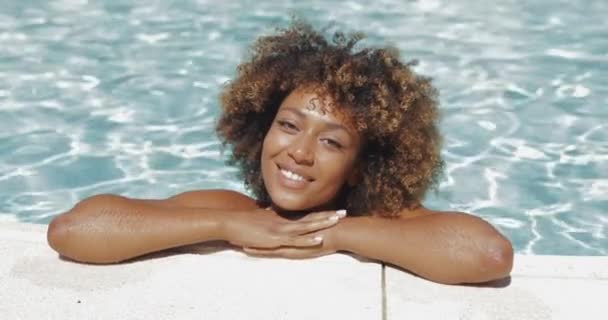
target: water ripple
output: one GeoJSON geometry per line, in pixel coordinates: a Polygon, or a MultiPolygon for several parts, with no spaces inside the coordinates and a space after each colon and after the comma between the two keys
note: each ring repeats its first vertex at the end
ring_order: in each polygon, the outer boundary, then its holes
{"type": "Polygon", "coordinates": [[[294,11],[319,26],[334,22],[336,27],[364,31],[368,36],[364,44],[381,45],[387,42],[401,49],[403,60],[419,59],[416,70],[433,78],[441,93],[442,127],[446,173],[438,194],[428,194],[427,205],[432,208],[467,211],[489,220],[512,240],[519,253],[608,255],[608,212],[608,90],[606,86],[608,51],[608,1],[588,0],[584,6],[567,0],[525,2],[510,0],[474,4],[462,0],[360,1],[255,2],[247,0],[223,2],[195,1],[137,1],[36,0],[5,2],[0,9],[0,217],[45,223],[86,196],[107,191],[135,197],[166,197],[178,192],[200,188],[244,189],[236,177],[236,169],[224,165],[225,156],[213,131],[218,108],[217,96],[223,84],[233,77],[236,65],[245,55],[245,46],[260,34],[284,25],[294,11]]]}

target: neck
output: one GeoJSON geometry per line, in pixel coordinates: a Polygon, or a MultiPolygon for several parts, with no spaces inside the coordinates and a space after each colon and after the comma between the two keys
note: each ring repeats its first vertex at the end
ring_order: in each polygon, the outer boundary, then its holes
{"type": "Polygon", "coordinates": [[[338,206],[338,202],[337,199],[333,199],[333,200],[325,204],[313,207],[300,210],[286,210],[280,207],[273,203],[268,207],[282,217],[293,220],[294,219],[298,219],[303,217],[311,213],[325,211],[333,211],[341,209],[345,209],[338,206]]]}

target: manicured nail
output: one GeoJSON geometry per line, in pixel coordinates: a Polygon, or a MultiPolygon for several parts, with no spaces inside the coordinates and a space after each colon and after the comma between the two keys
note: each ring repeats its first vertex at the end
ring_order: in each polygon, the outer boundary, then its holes
{"type": "Polygon", "coordinates": [[[313,238],[314,242],[321,242],[323,241],[323,237],[321,236],[317,236],[313,238]]]}
{"type": "Polygon", "coordinates": [[[342,216],[336,215],[329,217],[329,219],[327,219],[331,222],[335,222],[338,221],[341,217],[342,216]]]}
{"type": "Polygon", "coordinates": [[[336,213],[339,217],[345,217],[347,212],[346,211],[345,209],[340,209],[342,210],[337,210],[336,213]]]}

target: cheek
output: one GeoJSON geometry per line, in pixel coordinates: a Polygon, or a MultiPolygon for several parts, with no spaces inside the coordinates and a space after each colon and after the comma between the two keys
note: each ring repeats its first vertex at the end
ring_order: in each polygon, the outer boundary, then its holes
{"type": "Polygon", "coordinates": [[[324,163],[323,170],[323,176],[330,182],[337,185],[337,187],[341,187],[342,183],[346,181],[353,165],[353,160],[349,157],[328,155],[319,158],[319,163],[324,163]]]}
{"type": "Polygon", "coordinates": [[[283,134],[274,127],[271,127],[264,139],[262,149],[262,154],[271,154],[283,148],[289,144],[289,139],[287,139],[285,134],[283,134]]]}
{"type": "Polygon", "coordinates": [[[270,131],[264,138],[262,146],[262,159],[266,158],[271,154],[273,153],[276,148],[277,150],[275,138],[270,131]]]}

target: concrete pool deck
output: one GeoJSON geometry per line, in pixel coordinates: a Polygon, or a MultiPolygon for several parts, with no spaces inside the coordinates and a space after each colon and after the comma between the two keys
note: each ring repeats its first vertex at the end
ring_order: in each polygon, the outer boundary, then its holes
{"type": "Polygon", "coordinates": [[[608,257],[523,256],[517,254],[511,278],[488,286],[450,286],[433,283],[397,269],[348,255],[339,254],[308,260],[260,259],[249,257],[236,250],[217,245],[196,246],[153,255],[127,263],[102,266],[80,264],[62,260],[46,244],[46,226],[12,222],[0,222],[0,319],[326,319],[509,319],[605,319],[608,309],[604,304],[608,295],[608,257]]]}

